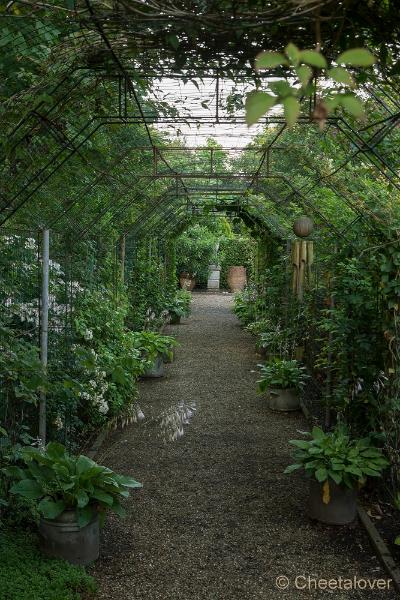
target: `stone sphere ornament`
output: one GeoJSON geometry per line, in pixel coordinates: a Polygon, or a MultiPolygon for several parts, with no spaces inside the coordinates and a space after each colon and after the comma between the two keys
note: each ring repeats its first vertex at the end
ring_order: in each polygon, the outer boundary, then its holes
{"type": "Polygon", "coordinates": [[[304,238],[309,236],[312,232],[314,227],[311,219],[305,216],[297,218],[293,225],[293,230],[295,234],[299,237],[304,238]]]}

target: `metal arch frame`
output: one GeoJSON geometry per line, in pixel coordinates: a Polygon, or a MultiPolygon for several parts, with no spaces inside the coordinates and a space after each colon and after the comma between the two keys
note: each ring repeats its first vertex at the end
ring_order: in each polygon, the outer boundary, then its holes
{"type": "MultiPolygon", "coordinates": [[[[175,189],[170,186],[168,193],[164,194],[156,201],[146,209],[147,214],[141,213],[137,220],[125,230],[125,234],[129,234],[138,238],[147,237],[162,237],[165,224],[163,220],[165,216],[174,214],[184,208],[187,215],[189,206],[197,208],[195,204],[186,202],[183,205],[180,197],[174,193],[175,189]],[[152,229],[156,229],[157,233],[153,234],[147,233],[152,229]],[[177,207],[177,212],[174,205],[178,200],[180,203],[177,207]],[[144,228],[145,232],[144,236],[140,233],[144,228]]],[[[282,180],[291,188],[294,197],[298,203],[312,211],[331,232],[336,239],[339,237],[347,241],[350,246],[352,243],[345,234],[348,228],[352,226],[356,221],[352,220],[346,228],[346,231],[340,231],[323,216],[314,205],[300,193],[285,175],[264,176],[267,179],[271,178],[282,180]]],[[[255,209],[269,229],[271,225],[265,217],[266,206],[264,210],[264,215],[260,214],[259,208],[251,199],[250,204],[250,208],[255,209]]],[[[251,213],[247,210],[249,206],[249,199],[247,196],[245,205],[240,201],[240,209],[244,211],[251,216],[251,213]]],[[[240,189],[233,192],[239,197],[243,197],[247,190],[240,189]]],[[[276,198],[270,197],[276,210],[277,205],[276,198]]]]}
{"type": "MultiPolygon", "coordinates": [[[[12,203],[19,195],[27,191],[27,195],[17,207],[12,208],[6,215],[6,221],[37,192],[61,166],[67,162],[100,127],[109,124],[127,124],[131,123],[144,125],[149,137],[149,148],[155,149],[148,125],[153,122],[161,120],[159,116],[146,115],[141,104],[132,81],[129,69],[123,64],[113,48],[111,43],[103,29],[101,23],[96,21],[96,28],[116,67],[115,80],[118,80],[118,104],[119,114],[112,116],[101,116],[90,119],[71,139],[65,140],[56,135],[55,141],[61,143],[61,148],[52,159],[45,164],[17,193],[10,201],[12,203]],[[128,116],[128,95],[132,96],[139,114],[134,116],[128,116]],[[44,171],[55,162],[55,168],[48,173],[44,171]],[[62,157],[63,151],[67,151],[67,157],[62,157]],[[32,183],[34,189],[28,189],[32,183]]],[[[390,133],[400,120],[398,111],[386,118],[370,125],[361,131],[367,131],[369,127],[374,127],[384,124],[381,128],[366,140],[356,131],[342,118],[336,118],[331,121],[358,149],[347,159],[347,163],[359,154],[365,154],[374,167],[394,185],[400,189],[400,185],[393,179],[400,176],[376,151],[376,145],[390,133]],[[385,169],[389,170],[391,174],[387,173],[385,169]]],[[[266,160],[268,165],[268,153],[286,126],[283,117],[271,117],[264,120],[266,124],[277,123],[282,125],[281,131],[276,138],[265,150],[254,178],[259,179],[258,173],[266,160]]],[[[57,103],[44,114],[33,111],[29,114],[42,122],[56,107],[61,105],[84,79],[85,73],[62,97],[58,99],[57,103]]],[[[318,178],[316,182],[303,192],[307,193],[320,184],[322,180],[334,175],[332,174],[318,178]]],[[[69,72],[55,88],[59,88],[62,82],[66,82],[73,72],[79,71],[78,67],[69,72]]],[[[302,190],[297,190],[290,192],[305,200],[302,190]]],[[[179,122],[179,117],[165,117],[166,121],[179,122]]],[[[86,67],[84,72],[90,74],[96,71],[86,67]]],[[[26,140],[26,133],[15,142],[20,144],[22,139],[26,140]]],[[[300,122],[309,122],[309,117],[303,117],[300,122]]],[[[85,0],[89,10],[91,5],[90,0],[85,0]]],[[[50,134],[58,133],[49,128],[50,134]]],[[[390,113],[390,109],[385,105],[385,110],[390,113]]],[[[185,177],[179,174],[182,183],[185,177]]],[[[4,208],[11,207],[9,202],[4,208]]],[[[28,121],[28,116],[21,124],[28,121]]],[[[250,183],[249,190],[253,187],[250,183]]],[[[18,125],[15,132],[19,130],[18,125]]]]}

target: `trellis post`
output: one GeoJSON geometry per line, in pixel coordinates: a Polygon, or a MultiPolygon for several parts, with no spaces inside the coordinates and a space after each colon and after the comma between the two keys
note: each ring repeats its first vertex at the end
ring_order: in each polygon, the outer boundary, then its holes
{"type": "MultiPolygon", "coordinates": [[[[42,232],[42,282],[41,293],[40,346],[40,354],[43,371],[46,373],[47,369],[48,355],[48,323],[49,301],[49,230],[45,228],[42,232]]],[[[40,392],[39,417],[39,436],[42,446],[46,446],[46,391],[40,392]]]]}

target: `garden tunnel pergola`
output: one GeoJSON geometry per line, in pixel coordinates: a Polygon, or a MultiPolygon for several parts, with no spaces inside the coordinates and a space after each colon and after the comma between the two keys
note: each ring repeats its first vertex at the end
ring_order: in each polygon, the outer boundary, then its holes
{"type": "MultiPolygon", "coordinates": [[[[141,236],[150,226],[162,236],[207,201],[221,207],[221,201],[236,205],[264,220],[266,228],[275,228],[265,211],[247,198],[250,193],[262,193],[271,199],[278,214],[294,201],[336,236],[343,237],[354,222],[364,222],[368,229],[374,225],[362,200],[362,183],[354,179],[353,165],[371,164],[378,175],[400,190],[398,165],[388,158],[387,146],[400,120],[400,110],[396,77],[384,71],[374,73],[374,86],[365,81],[362,92],[374,108],[374,119],[355,128],[344,116],[329,117],[324,135],[334,135],[348,150],[347,160],[333,164],[330,173],[312,173],[313,183],[296,188],[289,173],[281,173],[274,168],[277,153],[297,152],[298,170],[307,169],[307,158],[300,148],[285,147],[286,121],[278,109],[261,121],[260,127],[276,127],[276,134],[264,147],[236,145],[244,130],[243,95],[255,85],[251,63],[260,48],[280,49],[282,36],[303,46],[313,46],[319,37],[328,55],[351,41],[380,44],[380,29],[392,34],[391,50],[395,56],[398,50],[394,7],[390,7],[390,16],[378,2],[374,17],[355,1],[341,7],[330,1],[268,3],[192,2],[173,3],[115,1],[110,5],[101,1],[83,0],[51,7],[37,3],[24,3],[22,15],[3,15],[2,19],[27,23],[41,17],[41,26],[31,34],[40,36],[40,28],[68,23],[67,32],[53,49],[47,66],[52,85],[44,84],[32,109],[21,118],[15,105],[15,124],[4,147],[3,182],[0,211],[2,224],[49,227],[62,232],[70,231],[75,238],[104,230],[110,223],[141,236]],[[181,126],[192,131],[212,129],[213,137],[232,155],[235,172],[214,160],[218,150],[199,144],[195,146],[165,147],[154,140],[154,126],[173,136],[181,126]],[[94,153],[103,128],[139,126],[144,130],[147,142],[131,140],[128,151],[110,147],[109,160],[100,166],[80,154],[89,144],[94,153]],[[321,186],[330,189],[349,216],[340,231],[313,201],[311,192],[321,186]],[[85,195],[100,188],[109,190],[110,202],[99,201],[94,213],[85,215],[85,195]],[[65,186],[53,189],[52,182],[61,174],[79,167],[87,170],[82,184],[65,176],[65,186]],[[256,168],[240,170],[240,154],[256,157],[256,168]],[[337,185],[336,175],[349,169],[349,188],[337,185]],[[93,100],[90,114],[82,110],[81,97],[87,93],[93,100]],[[137,220],[127,224],[126,214],[136,206],[137,220]],[[141,192],[131,191],[133,180],[141,192]],[[130,162],[134,161],[136,169],[130,173],[130,162]],[[48,198],[52,198],[52,209],[48,210],[48,198]]],[[[307,128],[310,124],[318,92],[317,87],[314,97],[303,104],[299,124],[307,128]]],[[[277,71],[256,77],[259,82],[277,75],[277,71]]],[[[14,43],[23,45],[27,40],[23,37],[14,43]]]]}

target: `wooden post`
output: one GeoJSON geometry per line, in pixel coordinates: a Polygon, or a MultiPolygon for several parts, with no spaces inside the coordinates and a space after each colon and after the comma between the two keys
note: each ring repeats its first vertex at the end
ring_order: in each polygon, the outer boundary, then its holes
{"type": "MultiPolygon", "coordinates": [[[[48,355],[48,323],[49,301],[49,230],[45,229],[42,233],[42,278],[41,301],[41,324],[40,347],[41,364],[45,373],[47,371],[48,355]]],[[[46,393],[42,391],[40,395],[39,414],[39,436],[42,446],[46,446],[46,393]]]]}

